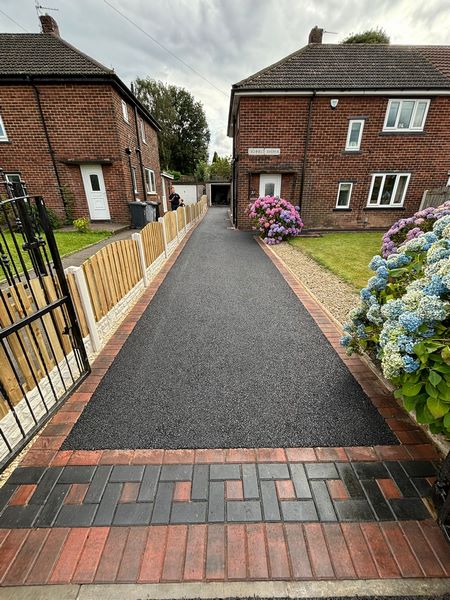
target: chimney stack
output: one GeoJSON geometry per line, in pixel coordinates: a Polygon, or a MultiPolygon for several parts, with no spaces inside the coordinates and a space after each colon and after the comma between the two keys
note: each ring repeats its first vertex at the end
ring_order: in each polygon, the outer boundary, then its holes
{"type": "Polygon", "coordinates": [[[59,27],[55,19],[46,13],[45,15],[40,15],[39,19],[41,23],[42,33],[47,33],[52,34],[58,37],[60,37],[59,27]]]}
{"type": "Polygon", "coordinates": [[[323,29],[319,28],[316,25],[311,31],[309,35],[308,43],[311,44],[322,44],[323,29]]]}

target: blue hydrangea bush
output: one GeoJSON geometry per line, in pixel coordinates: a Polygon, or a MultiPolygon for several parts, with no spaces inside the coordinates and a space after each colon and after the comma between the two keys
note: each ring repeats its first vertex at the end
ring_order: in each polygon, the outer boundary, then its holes
{"type": "Polygon", "coordinates": [[[366,352],[380,364],[384,376],[396,386],[395,397],[402,398],[406,409],[414,412],[419,423],[428,424],[432,433],[444,433],[450,440],[450,215],[445,215],[434,222],[433,229],[403,243],[395,253],[384,259],[381,255],[374,256],[369,265],[374,274],[360,293],[360,302],[349,314],[349,320],[344,326],[344,336],[341,341],[349,354],[366,352]]]}

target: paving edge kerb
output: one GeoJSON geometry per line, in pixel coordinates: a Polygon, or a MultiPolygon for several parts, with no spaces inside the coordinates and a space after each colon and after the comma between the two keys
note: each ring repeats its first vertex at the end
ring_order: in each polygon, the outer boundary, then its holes
{"type": "Polygon", "coordinates": [[[440,597],[448,593],[448,580],[428,579],[429,580],[413,579],[406,580],[388,579],[381,581],[377,580],[353,581],[354,580],[307,582],[262,581],[248,582],[231,582],[147,584],[67,585],[43,586],[25,586],[4,588],[0,590],[0,600],[161,600],[241,598],[320,598],[384,596],[395,597],[413,596],[440,597]]]}

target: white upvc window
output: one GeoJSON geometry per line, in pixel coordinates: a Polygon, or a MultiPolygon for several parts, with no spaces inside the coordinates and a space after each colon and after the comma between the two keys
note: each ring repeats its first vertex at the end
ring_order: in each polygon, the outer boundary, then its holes
{"type": "Polygon", "coordinates": [[[359,151],[361,143],[363,130],[364,126],[364,119],[353,119],[349,121],[345,150],[348,151],[359,151]]]}
{"type": "Polygon", "coordinates": [[[403,206],[404,201],[410,178],[410,173],[377,173],[372,175],[372,179],[367,206],[372,207],[399,207],[403,206]]]}
{"type": "Polygon", "coordinates": [[[156,194],[155,175],[153,170],[146,168],[145,168],[146,190],[148,194],[156,194]]]}
{"type": "Polygon", "coordinates": [[[423,131],[426,118],[430,103],[430,99],[390,99],[388,103],[383,129],[383,131],[397,131],[401,132],[416,131],[423,131]]]}
{"type": "Polygon", "coordinates": [[[351,196],[353,184],[352,182],[340,182],[339,185],[336,203],[336,209],[348,209],[350,205],[351,196]]]}
{"type": "Polygon", "coordinates": [[[136,167],[132,167],[131,171],[132,175],[132,179],[133,189],[135,193],[138,193],[137,182],[137,172],[136,167]]]}
{"type": "Polygon", "coordinates": [[[6,131],[1,115],[0,116],[0,141],[8,141],[8,139],[6,131]]]}
{"type": "Polygon", "coordinates": [[[148,143],[146,141],[145,130],[145,126],[144,121],[145,120],[141,119],[140,120],[141,138],[144,143],[148,143]]]}
{"type": "Polygon", "coordinates": [[[123,118],[125,122],[129,123],[128,105],[127,104],[123,99],[121,102],[122,108],[123,118]]]}
{"type": "Polygon", "coordinates": [[[261,174],[260,179],[259,196],[263,197],[267,196],[280,197],[281,191],[281,174],[261,174]]]}
{"type": "Polygon", "coordinates": [[[450,170],[448,173],[448,178],[446,186],[449,187],[450,187],[450,170]]]}

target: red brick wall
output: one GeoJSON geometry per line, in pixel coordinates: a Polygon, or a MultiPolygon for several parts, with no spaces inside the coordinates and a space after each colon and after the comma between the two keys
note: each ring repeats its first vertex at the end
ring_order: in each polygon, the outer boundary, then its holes
{"type": "MultiPolygon", "coordinates": [[[[133,199],[128,161],[125,149],[128,145],[132,150],[132,162],[138,167],[135,149],[137,144],[133,110],[129,104],[130,126],[123,121],[120,95],[109,85],[52,84],[38,86],[43,111],[53,148],[62,185],[68,190],[74,202],[74,217],[89,216],[89,211],[78,164],[68,165],[65,161],[72,160],[79,162],[111,160],[111,164],[104,164],[102,168],[112,221],[129,223],[129,215],[127,202],[133,199]]],[[[9,143],[0,143],[0,167],[7,172],[20,172],[28,187],[29,193],[43,195],[48,205],[63,217],[63,205],[32,87],[27,85],[17,86],[0,86],[0,110],[9,139],[9,143]]],[[[142,143],[143,165],[154,170],[158,189],[160,185],[160,174],[156,131],[146,122],[147,145],[142,143]]],[[[138,185],[142,199],[142,183],[138,170],[138,185]]]]}
{"type": "MultiPolygon", "coordinates": [[[[337,109],[330,109],[330,97],[316,97],[313,102],[311,133],[305,177],[305,187],[301,214],[307,228],[335,229],[387,227],[398,218],[409,215],[418,210],[424,189],[446,185],[450,163],[450,98],[432,98],[423,133],[407,133],[387,134],[382,132],[388,97],[361,97],[340,97],[337,109]],[[395,209],[366,209],[372,172],[406,171],[411,173],[403,210],[395,209]],[[366,118],[360,152],[344,152],[349,121],[353,118],[366,118]],[[354,181],[350,211],[334,211],[339,183],[344,180],[354,181]]],[[[239,131],[236,137],[238,160],[238,227],[248,228],[250,224],[245,214],[251,191],[259,192],[259,172],[283,172],[281,195],[294,204],[300,204],[301,192],[300,188],[309,101],[309,97],[244,97],[240,99],[239,120],[239,131]],[[248,156],[248,147],[275,147],[281,150],[280,156],[268,157],[248,156]]]]}

